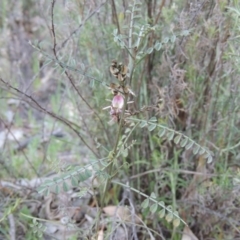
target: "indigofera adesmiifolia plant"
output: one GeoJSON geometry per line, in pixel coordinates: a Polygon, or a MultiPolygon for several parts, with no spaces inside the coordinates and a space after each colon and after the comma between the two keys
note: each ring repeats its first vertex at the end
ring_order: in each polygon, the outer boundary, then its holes
{"type": "MultiPolygon", "coordinates": [[[[111,105],[104,108],[102,109],[109,109],[110,107],[110,113],[111,119],[109,123],[113,123],[115,122],[119,123],[120,121],[124,105],[124,98],[129,94],[135,95],[128,85],[127,87],[126,80],[128,70],[127,66],[121,63],[118,64],[116,60],[113,60],[110,67],[110,70],[111,74],[119,81],[116,83],[111,83],[108,87],[111,91],[114,96],[111,102],[111,105]]],[[[132,100],[131,102],[127,102],[127,104],[134,102],[132,100]]]]}

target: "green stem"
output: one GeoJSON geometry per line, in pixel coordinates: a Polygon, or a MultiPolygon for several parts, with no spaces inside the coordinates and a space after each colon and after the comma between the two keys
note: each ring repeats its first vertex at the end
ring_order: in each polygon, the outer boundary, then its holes
{"type": "MultiPolygon", "coordinates": [[[[117,148],[118,146],[122,130],[122,128],[124,121],[124,116],[127,104],[128,98],[128,94],[125,94],[124,105],[123,110],[121,114],[120,120],[117,137],[116,140],[112,153],[113,153],[111,157],[109,165],[107,168],[107,172],[109,176],[106,181],[104,187],[100,204],[100,208],[98,212],[98,214],[96,218],[96,229],[98,232],[99,222],[103,208],[106,195],[109,185],[112,179],[112,177],[113,165],[115,160],[118,155],[117,148]]],[[[118,150],[119,152],[120,150],[120,149],[118,150]]]]}
{"type": "MultiPolygon", "coordinates": [[[[107,172],[109,176],[106,181],[104,187],[101,200],[101,205],[96,220],[97,222],[96,227],[97,232],[98,230],[99,222],[104,204],[104,203],[109,185],[113,177],[112,175],[114,163],[118,156],[120,151],[120,147],[118,151],[117,151],[124,121],[125,110],[126,110],[129,93],[124,93],[124,104],[120,119],[120,121],[117,135],[115,143],[110,160],[111,161],[107,169],[107,172]]],[[[131,17],[130,23],[129,34],[128,55],[129,53],[129,69],[130,73],[129,80],[129,84],[131,87],[131,83],[133,76],[135,60],[134,55],[134,49],[132,49],[132,43],[134,15],[135,7],[135,0],[134,2],[131,17]]],[[[125,83],[124,81],[121,85],[123,84],[123,90],[124,88],[125,83]]]]}

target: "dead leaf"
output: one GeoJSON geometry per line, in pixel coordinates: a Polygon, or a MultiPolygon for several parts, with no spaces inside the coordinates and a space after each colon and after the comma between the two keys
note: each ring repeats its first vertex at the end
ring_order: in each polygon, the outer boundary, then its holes
{"type": "Polygon", "coordinates": [[[103,230],[99,230],[101,231],[98,231],[98,235],[97,240],[104,240],[104,234],[103,230]]]}
{"type": "Polygon", "coordinates": [[[191,230],[188,226],[185,226],[183,233],[182,238],[181,240],[198,240],[198,239],[191,230]]]}

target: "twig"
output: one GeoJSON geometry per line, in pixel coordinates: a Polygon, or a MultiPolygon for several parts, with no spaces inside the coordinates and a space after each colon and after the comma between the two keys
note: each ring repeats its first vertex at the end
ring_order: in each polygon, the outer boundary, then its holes
{"type": "Polygon", "coordinates": [[[118,17],[116,9],[116,5],[114,0],[112,0],[112,4],[113,18],[115,18],[118,31],[118,34],[120,34],[120,27],[118,19],[118,17]]]}
{"type": "Polygon", "coordinates": [[[100,83],[101,84],[108,86],[105,82],[91,76],[84,73],[78,69],[65,64],[65,63],[59,60],[56,60],[55,56],[54,58],[49,55],[46,53],[38,46],[33,45],[30,41],[29,43],[32,47],[38,51],[47,58],[63,67],[65,69],[66,69],[76,72],[84,77],[85,77],[100,83]]]}
{"type": "Polygon", "coordinates": [[[162,12],[162,10],[165,4],[165,0],[163,0],[160,6],[159,11],[156,18],[154,22],[154,26],[155,25],[157,24],[159,19],[162,12]]]}
{"type": "MultiPolygon", "coordinates": [[[[10,127],[6,124],[4,123],[6,122],[2,121],[4,125],[4,126],[8,131],[8,133],[10,133],[14,140],[18,145],[19,146],[20,146],[20,142],[18,140],[12,132],[10,127]]],[[[32,163],[27,156],[23,149],[21,151],[28,163],[38,177],[40,177],[38,173],[34,167],[32,163]]]]}
{"type": "Polygon", "coordinates": [[[83,96],[79,90],[76,86],[74,82],[75,82],[73,78],[64,67],[59,60],[57,53],[57,51],[56,46],[57,46],[55,30],[54,23],[54,8],[56,0],[53,0],[52,2],[51,13],[51,17],[52,29],[51,29],[53,36],[53,52],[56,59],[59,65],[64,71],[65,74],[69,80],[74,89],[82,100],[83,100],[88,107],[99,120],[101,124],[108,139],[110,140],[110,137],[106,128],[101,118],[98,113],[94,110],[83,96]]]}
{"type": "MultiPolygon", "coordinates": [[[[53,118],[58,120],[66,125],[74,132],[75,132],[80,139],[93,154],[99,158],[98,153],[95,152],[84,139],[80,134],[79,131],[72,126],[73,123],[65,119],[60,116],[58,116],[54,113],[48,110],[43,107],[31,96],[14,87],[5,81],[1,78],[0,77],[0,81],[1,81],[9,88],[14,90],[18,93],[19,93],[32,101],[39,109],[41,111],[48,114],[49,116],[53,117],[53,118]]],[[[73,125],[77,126],[76,124],[73,125]]]]}
{"type": "Polygon", "coordinates": [[[72,32],[71,33],[67,38],[68,39],[66,39],[61,43],[59,48],[57,49],[60,50],[64,47],[65,47],[66,43],[70,40],[70,38],[74,35],[85,25],[86,21],[88,21],[93,15],[97,13],[102,6],[106,3],[106,2],[107,1],[103,2],[93,11],[85,18],[81,24],[79,24],[79,26],[72,32]]]}

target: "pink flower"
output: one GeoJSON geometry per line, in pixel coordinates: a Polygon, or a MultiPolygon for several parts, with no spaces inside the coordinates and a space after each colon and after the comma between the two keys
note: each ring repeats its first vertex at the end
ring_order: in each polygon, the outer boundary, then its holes
{"type": "MultiPolygon", "coordinates": [[[[111,120],[109,123],[111,124],[115,122],[119,122],[120,120],[121,115],[124,105],[124,97],[120,94],[118,94],[113,97],[111,105],[104,108],[102,109],[105,110],[110,108],[110,112],[111,120]]],[[[129,102],[127,103],[131,103],[133,102],[129,102]]]]}
{"type": "Polygon", "coordinates": [[[116,95],[115,95],[112,101],[112,107],[116,110],[118,111],[119,109],[119,113],[121,111],[124,105],[124,99],[122,95],[118,94],[116,95]]]}

